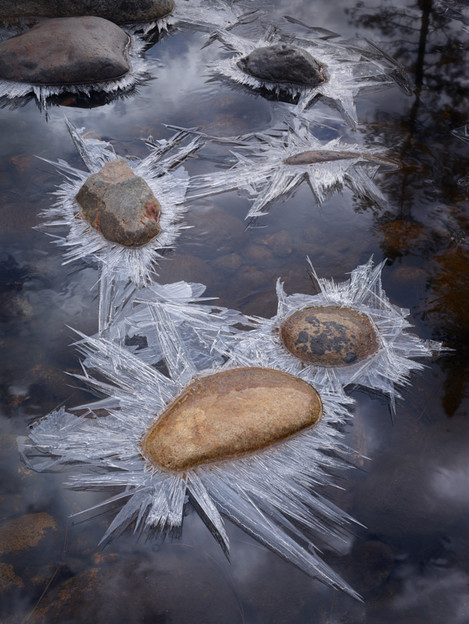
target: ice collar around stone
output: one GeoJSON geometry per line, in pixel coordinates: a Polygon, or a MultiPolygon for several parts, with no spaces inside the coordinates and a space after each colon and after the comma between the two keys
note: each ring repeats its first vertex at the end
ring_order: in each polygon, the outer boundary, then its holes
{"type": "Polygon", "coordinates": [[[378,88],[397,84],[408,91],[408,85],[402,71],[392,59],[373,44],[364,41],[350,42],[341,40],[338,35],[327,39],[299,39],[282,33],[272,26],[258,40],[241,37],[225,30],[219,30],[212,36],[212,40],[217,39],[233,56],[214,63],[211,67],[212,79],[225,80],[233,85],[247,88],[255,93],[297,104],[302,112],[320,99],[340,112],[350,125],[355,126],[358,122],[355,107],[355,98],[361,90],[367,87],[378,88]]]}
{"type": "Polygon", "coordinates": [[[384,393],[389,397],[392,411],[395,412],[395,400],[399,397],[398,386],[407,385],[411,371],[424,368],[415,358],[429,358],[445,349],[440,342],[422,340],[410,331],[409,311],[392,305],[382,287],[381,276],[385,261],[374,267],[371,260],[353,270],[349,279],[341,282],[319,278],[310,263],[311,278],[318,288],[318,294],[312,295],[298,293],[287,296],[281,282],[277,282],[278,309],[276,315],[269,319],[259,319],[255,330],[244,332],[244,339],[240,336],[234,347],[237,357],[262,357],[266,366],[278,368],[292,374],[301,374],[313,384],[339,383],[344,386],[357,385],[384,393]]]}
{"type": "Polygon", "coordinates": [[[350,517],[332,504],[321,494],[322,486],[333,485],[335,470],[347,467],[351,452],[343,443],[343,425],[351,418],[346,406],[351,402],[338,387],[313,388],[301,377],[266,368],[257,359],[244,362],[233,358],[223,367],[196,372],[191,362],[169,336],[165,375],[126,350],[102,338],[82,338],[79,345],[89,367],[82,379],[105,398],[77,408],[84,416],[69,413],[63,407],[33,425],[29,440],[20,443],[23,456],[32,468],[41,471],[66,469],[74,471],[67,481],[70,487],[111,489],[111,497],[97,505],[97,511],[117,500],[126,501],[101,540],[105,543],[134,523],[136,533],[169,533],[182,527],[185,505],[189,498],[228,555],[229,542],[222,516],[234,522],[255,539],[311,576],[356,598],[358,594],[323,561],[310,540],[319,539],[334,548],[338,540],[349,542],[350,517]],[[123,493],[115,495],[116,488],[123,488],[123,493]],[[233,419],[235,405],[239,418],[233,419]]]}
{"type": "Polygon", "coordinates": [[[129,34],[112,22],[99,17],[80,17],[51,19],[43,21],[29,29],[0,42],[0,97],[13,100],[34,94],[42,105],[46,104],[48,98],[64,93],[75,93],[87,95],[98,92],[113,94],[126,91],[149,78],[149,67],[142,57],[144,44],[138,36],[129,34]]]}

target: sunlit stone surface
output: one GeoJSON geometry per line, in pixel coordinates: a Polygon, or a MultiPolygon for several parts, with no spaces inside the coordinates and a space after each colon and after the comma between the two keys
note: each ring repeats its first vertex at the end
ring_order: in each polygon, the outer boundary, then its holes
{"type": "Polygon", "coordinates": [[[377,335],[374,325],[368,316],[355,310],[343,307],[309,307],[294,313],[284,321],[281,327],[281,336],[284,344],[289,351],[301,360],[323,366],[344,366],[357,363],[379,350],[379,344],[377,335]]]}
{"type": "Polygon", "coordinates": [[[136,176],[125,160],[115,159],[105,164],[99,172],[90,176],[85,182],[75,197],[82,208],[82,213],[91,225],[102,234],[107,240],[127,246],[139,246],[145,244],[160,232],[159,224],[160,206],[151,189],[142,177],[136,176]]]}
{"type": "Polygon", "coordinates": [[[246,57],[240,60],[238,64],[241,70],[257,78],[271,82],[292,83],[314,87],[325,81],[325,76],[323,72],[323,66],[316,61],[308,52],[294,45],[277,44],[271,46],[256,48],[246,57]]]}
{"type": "Polygon", "coordinates": [[[262,448],[287,437],[317,422],[321,415],[322,407],[319,395],[309,384],[287,373],[263,368],[238,368],[214,374],[193,382],[165,412],[144,438],[142,444],[143,455],[153,464],[172,470],[182,470],[206,462],[225,459],[262,448]]]}
{"type": "Polygon", "coordinates": [[[0,19],[8,20],[13,18],[52,17],[96,16],[108,19],[117,23],[126,23],[151,21],[166,16],[174,9],[174,0],[0,0],[0,19]]]}
{"type": "Polygon", "coordinates": [[[62,18],[47,20],[35,26],[25,33],[11,38],[0,43],[0,79],[18,82],[43,85],[65,85],[74,84],[81,85],[116,80],[128,73],[130,69],[127,58],[127,50],[130,40],[129,36],[119,27],[110,21],[96,17],[81,17],[79,18],[62,18]]]}

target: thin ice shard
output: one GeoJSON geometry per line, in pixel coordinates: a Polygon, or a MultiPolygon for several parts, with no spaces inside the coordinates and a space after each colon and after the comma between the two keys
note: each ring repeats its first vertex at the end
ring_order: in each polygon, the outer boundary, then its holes
{"type": "Polygon", "coordinates": [[[266,366],[280,368],[294,375],[301,374],[314,385],[331,382],[345,385],[357,385],[384,393],[388,396],[394,413],[396,398],[400,397],[397,387],[408,384],[411,371],[424,368],[415,358],[428,358],[445,350],[440,342],[424,341],[408,330],[411,326],[407,319],[410,311],[391,304],[382,287],[381,274],[386,261],[374,266],[371,258],[367,263],[353,270],[349,279],[341,282],[318,277],[310,262],[311,277],[318,286],[319,292],[314,295],[300,294],[286,295],[281,280],[277,282],[278,307],[276,316],[269,319],[259,318],[256,329],[244,333],[244,338],[235,343],[236,356],[245,359],[263,357],[266,366]],[[353,310],[366,315],[376,329],[379,346],[377,351],[362,361],[343,367],[322,367],[299,359],[288,350],[282,341],[280,329],[283,322],[297,311],[317,306],[322,307],[333,306],[353,310]]]}
{"type": "Polygon", "coordinates": [[[214,63],[211,68],[212,80],[227,81],[229,84],[246,88],[257,93],[269,92],[276,97],[287,97],[293,103],[297,103],[299,111],[304,111],[320,99],[338,111],[353,128],[358,122],[355,107],[355,97],[364,89],[389,87],[396,83],[407,91],[409,90],[405,75],[394,61],[374,45],[364,41],[344,41],[337,36],[325,38],[301,39],[281,33],[273,27],[257,40],[246,39],[231,32],[220,30],[212,37],[218,40],[232,56],[214,63]],[[326,79],[318,85],[312,87],[287,81],[277,82],[260,79],[240,68],[245,60],[254,50],[282,44],[300,47],[324,67],[326,79]]]}
{"type": "Polygon", "coordinates": [[[202,296],[206,287],[202,284],[180,282],[162,285],[156,282],[136,292],[128,288],[115,294],[115,298],[121,302],[120,310],[106,330],[107,338],[131,350],[143,361],[151,365],[157,365],[161,362],[171,360],[170,352],[173,342],[186,351],[186,358],[190,359],[195,370],[203,370],[225,362],[225,353],[229,353],[232,342],[238,338],[234,326],[252,326],[252,319],[237,311],[218,306],[208,298],[202,296]],[[169,325],[173,328],[170,334],[169,325]]]}
{"type": "MultiPolygon", "coordinates": [[[[83,338],[78,345],[88,361],[83,377],[90,386],[105,396],[102,400],[78,408],[84,416],[72,415],[63,408],[50,414],[32,427],[29,442],[22,441],[22,453],[29,465],[40,471],[72,469],[67,485],[81,489],[124,488],[121,496],[114,495],[93,508],[97,510],[121,498],[124,505],[104,536],[104,542],[117,536],[133,522],[137,532],[157,532],[165,534],[181,527],[186,493],[190,497],[206,523],[227,553],[229,546],[222,516],[229,518],[256,539],[308,574],[357,598],[358,594],[321,559],[318,550],[303,533],[302,526],[308,527],[308,536],[314,535],[322,542],[331,542],[338,538],[348,542],[351,518],[326,500],[318,490],[323,486],[335,483],[330,473],[348,466],[353,453],[343,444],[343,425],[351,418],[347,407],[352,403],[338,385],[318,388],[324,410],[321,422],[269,447],[249,454],[188,468],[181,472],[164,469],[142,458],[141,439],[187,385],[187,372],[193,366],[189,353],[175,345],[165,350],[172,363],[167,367],[170,377],[163,375],[128,351],[102,338],[83,338]],[[96,417],[94,410],[106,408],[107,415],[96,417]]],[[[235,357],[223,367],[203,371],[208,375],[246,364],[235,357]]],[[[250,359],[248,366],[263,366],[261,361],[250,359]]]]}
{"type": "MultiPolygon", "coordinates": [[[[239,190],[253,201],[246,218],[253,218],[265,215],[273,201],[289,198],[304,181],[309,185],[317,203],[321,205],[335,193],[347,187],[360,198],[370,200],[382,208],[388,203],[373,179],[379,169],[393,169],[398,165],[382,149],[349,143],[337,138],[324,142],[315,137],[313,132],[321,127],[312,127],[303,116],[262,132],[232,139],[234,161],[231,167],[225,171],[197,176],[191,182],[190,197],[197,198],[216,192],[239,190]]],[[[229,144],[229,139],[222,139],[223,143],[229,144]]]]}

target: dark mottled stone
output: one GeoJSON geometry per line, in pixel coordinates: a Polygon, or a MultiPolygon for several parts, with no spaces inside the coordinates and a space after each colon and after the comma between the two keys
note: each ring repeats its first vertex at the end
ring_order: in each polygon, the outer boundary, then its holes
{"type": "Polygon", "coordinates": [[[254,368],[239,368],[221,372],[194,381],[160,417],[147,433],[142,443],[142,451],[147,460],[158,466],[173,470],[182,470],[207,462],[226,459],[237,455],[254,451],[272,444],[314,424],[320,418],[322,411],[322,402],[316,390],[302,380],[287,373],[270,369],[254,368]]]}
{"type": "Polygon", "coordinates": [[[304,361],[313,363],[320,366],[344,366],[354,364],[363,360],[378,350],[379,342],[374,325],[367,315],[352,309],[337,307],[310,307],[296,312],[286,319],[281,326],[281,336],[285,346],[292,354],[304,361]]]}
{"type": "Polygon", "coordinates": [[[169,14],[174,9],[174,0],[0,0],[0,20],[11,21],[15,19],[30,18],[45,18],[92,16],[101,17],[120,24],[130,23],[147,22],[161,18],[169,14]]]}
{"type": "Polygon", "coordinates": [[[261,80],[278,83],[291,83],[314,87],[324,82],[326,78],[323,72],[324,66],[317,62],[308,52],[294,45],[278,44],[272,46],[257,48],[246,57],[239,61],[238,65],[241,70],[261,80]]]}
{"type": "Polygon", "coordinates": [[[361,155],[357,153],[344,151],[324,150],[307,150],[286,158],[283,162],[289,165],[303,165],[349,159],[353,159],[361,155]]]}
{"type": "Polygon", "coordinates": [[[118,79],[127,73],[130,69],[127,58],[127,50],[130,38],[120,27],[104,19],[96,17],[82,17],[80,18],[61,18],[48,20],[37,25],[26,32],[0,43],[0,79],[34,84],[51,85],[90,84],[118,79]]]}
{"type": "Polygon", "coordinates": [[[85,182],[76,196],[77,201],[81,205],[83,214],[92,226],[100,232],[107,240],[127,246],[139,246],[148,242],[161,231],[158,223],[160,211],[160,206],[151,189],[143,178],[135,175],[129,165],[123,159],[115,159],[104,165],[99,172],[90,176],[85,182]]]}

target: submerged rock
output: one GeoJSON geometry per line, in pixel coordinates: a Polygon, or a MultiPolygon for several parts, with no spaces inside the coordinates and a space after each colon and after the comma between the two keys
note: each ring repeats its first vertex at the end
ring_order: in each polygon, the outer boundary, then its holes
{"type": "Polygon", "coordinates": [[[57,528],[55,521],[48,513],[32,513],[15,519],[0,526],[0,555],[5,555],[26,550],[35,547],[45,539],[51,532],[55,532],[57,528]]]}
{"type": "Polygon", "coordinates": [[[286,348],[295,356],[302,360],[321,366],[344,366],[354,364],[363,360],[379,350],[378,337],[373,323],[367,315],[356,310],[348,308],[329,306],[331,307],[311,307],[295,312],[284,321],[281,327],[281,337],[286,348]]]}
{"type": "Polygon", "coordinates": [[[163,17],[169,14],[174,8],[174,0],[15,0],[0,0],[0,20],[7,20],[29,18],[43,18],[94,16],[104,18],[119,23],[149,22],[163,17]]]}
{"type": "Polygon", "coordinates": [[[119,79],[129,72],[130,68],[127,57],[127,51],[130,41],[129,36],[120,28],[111,22],[97,17],[83,17],[79,18],[61,18],[48,20],[35,26],[25,33],[11,38],[0,43],[0,79],[18,82],[42,85],[51,85],[91,84],[119,79]]]}
{"type": "Polygon", "coordinates": [[[207,462],[221,460],[260,449],[289,436],[317,422],[321,415],[322,405],[318,393],[306,382],[289,374],[274,370],[261,368],[238,368],[214,374],[194,381],[161,416],[148,432],[142,442],[142,451],[147,460],[157,466],[173,470],[183,470],[207,462]]]}
{"type": "Polygon", "coordinates": [[[160,206],[151,189],[142,177],[136,176],[125,160],[115,159],[103,166],[99,172],[90,176],[85,182],[77,194],[76,199],[82,208],[82,213],[89,223],[108,240],[126,246],[139,246],[148,242],[160,232],[159,222],[160,206]]]}
{"type": "Polygon", "coordinates": [[[270,46],[257,48],[246,57],[239,61],[238,65],[241,70],[259,79],[271,82],[291,83],[314,87],[324,82],[326,78],[323,72],[324,66],[317,62],[308,52],[297,46],[284,44],[278,44],[270,46]]]}
{"type": "Polygon", "coordinates": [[[288,165],[304,165],[348,159],[353,159],[361,155],[353,152],[329,150],[308,150],[293,155],[286,158],[283,162],[288,165]]]}

